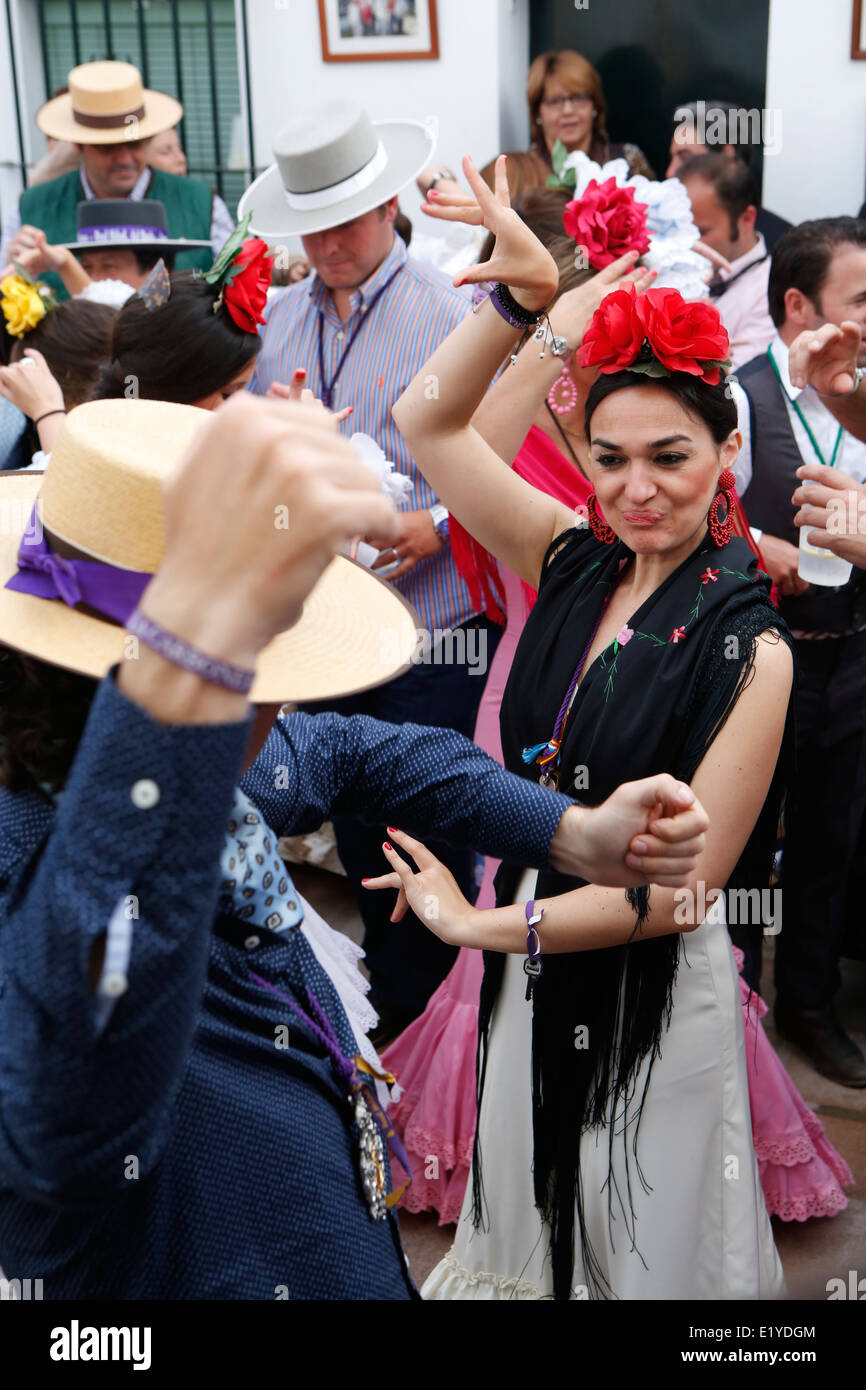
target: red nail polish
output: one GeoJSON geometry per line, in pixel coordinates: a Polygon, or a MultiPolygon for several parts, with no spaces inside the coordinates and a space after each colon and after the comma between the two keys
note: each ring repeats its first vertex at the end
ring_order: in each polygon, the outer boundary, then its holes
{"type": "Polygon", "coordinates": [[[389,833],[395,833],[396,828],[395,827],[387,826],[386,829],[387,829],[389,833]]]}
{"type": "Polygon", "coordinates": [[[368,884],[367,883],[371,880],[368,878],[362,878],[361,883],[362,881],[362,885],[368,884]]]}
{"type": "Polygon", "coordinates": [[[386,841],[384,845],[385,850],[393,852],[393,848],[391,844],[386,841]]]}

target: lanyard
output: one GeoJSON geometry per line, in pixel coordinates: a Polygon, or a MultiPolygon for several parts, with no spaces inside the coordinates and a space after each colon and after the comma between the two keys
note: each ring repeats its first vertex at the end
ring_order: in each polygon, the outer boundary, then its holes
{"type": "Polygon", "coordinates": [[[377,302],[403,268],[402,263],[373,296],[369,303],[361,314],[357,323],[351,334],[330,382],[326,378],[324,362],[324,312],[320,308],[318,322],[318,360],[322,402],[328,409],[332,407],[334,389],[345,362],[358,336],[377,302]]]}
{"type": "MultiPolygon", "coordinates": [[[[825,466],[833,467],[836,462],[844,432],[843,427],[839,426],[829,466],[818,444],[814,434],[797,401],[787,397],[805,429],[820,463],[825,466]]],[[[767,349],[767,354],[774,372],[784,392],[784,387],[779,369],[773,356],[771,343],[767,349]]]]}

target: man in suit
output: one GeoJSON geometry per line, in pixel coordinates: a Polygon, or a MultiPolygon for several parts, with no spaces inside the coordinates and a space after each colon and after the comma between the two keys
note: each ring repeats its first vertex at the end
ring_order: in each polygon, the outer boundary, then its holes
{"type": "Polygon", "coordinates": [[[780,607],[797,643],[799,673],[797,703],[797,775],[788,793],[783,862],[784,926],[776,940],[776,1023],[780,1033],[801,1045],[821,1074],[850,1087],[866,1087],[866,1058],[835,1017],[834,1000],[840,984],[838,961],[850,936],[863,930],[862,869],[866,840],[866,573],[855,569],[846,583],[837,587],[806,583],[799,575],[798,531],[792,499],[803,464],[833,465],[862,484],[866,479],[866,444],[843,428],[813,385],[794,386],[789,368],[789,349],[802,332],[845,323],[860,330],[858,365],[866,365],[866,222],[842,217],[806,222],[786,233],[775,246],[768,288],[769,308],[778,332],[766,351],[739,370],[732,384],[744,443],[736,466],[744,507],[759,536],[762,554],[782,597],[780,607]]]}

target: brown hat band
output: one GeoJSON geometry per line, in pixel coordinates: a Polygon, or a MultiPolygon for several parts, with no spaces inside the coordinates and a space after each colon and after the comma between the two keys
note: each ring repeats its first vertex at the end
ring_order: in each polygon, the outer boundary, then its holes
{"type": "Polygon", "coordinates": [[[143,103],[135,109],[123,113],[107,115],[92,115],[81,111],[73,107],[72,114],[77,124],[93,128],[123,128],[130,120],[143,118],[145,114],[145,107],[143,103]]]}

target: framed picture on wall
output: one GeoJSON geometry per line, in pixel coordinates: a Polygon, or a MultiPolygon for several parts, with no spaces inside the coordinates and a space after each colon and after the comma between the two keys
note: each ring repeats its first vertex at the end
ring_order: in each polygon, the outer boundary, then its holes
{"type": "Polygon", "coordinates": [[[853,0],[853,16],[851,54],[851,59],[866,59],[866,7],[863,0],[853,0]]]}
{"type": "Polygon", "coordinates": [[[319,0],[320,23],[323,60],[327,62],[374,61],[417,59],[437,59],[439,55],[436,0],[319,0]]]}

